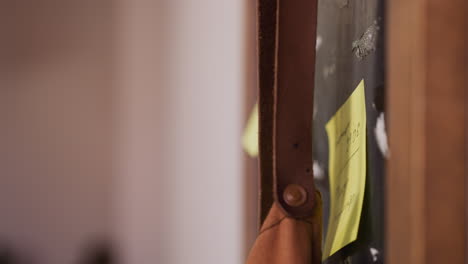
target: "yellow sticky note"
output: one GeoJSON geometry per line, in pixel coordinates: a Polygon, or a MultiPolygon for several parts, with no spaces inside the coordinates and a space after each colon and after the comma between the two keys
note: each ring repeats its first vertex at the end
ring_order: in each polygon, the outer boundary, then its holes
{"type": "Polygon", "coordinates": [[[255,157],[258,156],[259,148],[258,134],[259,132],[259,125],[258,104],[256,104],[253,109],[251,114],[248,120],[246,128],[245,128],[242,140],[242,144],[244,149],[251,157],[255,157]]]}
{"type": "Polygon", "coordinates": [[[329,164],[330,198],[331,203],[328,228],[323,255],[324,260],[339,250],[357,239],[362,210],[365,187],[366,175],[366,114],[364,81],[363,79],[352,94],[326,125],[326,130],[328,135],[329,149],[329,164]]]}

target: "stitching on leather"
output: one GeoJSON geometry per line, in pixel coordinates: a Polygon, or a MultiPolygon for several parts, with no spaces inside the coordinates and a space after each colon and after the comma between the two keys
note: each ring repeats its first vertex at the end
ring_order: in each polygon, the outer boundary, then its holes
{"type": "Polygon", "coordinates": [[[260,231],[258,235],[259,236],[266,231],[267,231],[275,227],[276,226],[278,226],[283,220],[287,218],[287,216],[283,216],[281,219],[276,222],[260,231]]]}
{"type": "Polygon", "coordinates": [[[308,224],[313,225],[313,223],[309,221],[302,219],[298,219],[286,216],[283,216],[281,219],[267,227],[261,230],[260,231],[258,235],[259,236],[266,231],[267,231],[275,227],[280,225],[283,220],[288,219],[286,218],[292,219],[303,222],[308,224]]]}

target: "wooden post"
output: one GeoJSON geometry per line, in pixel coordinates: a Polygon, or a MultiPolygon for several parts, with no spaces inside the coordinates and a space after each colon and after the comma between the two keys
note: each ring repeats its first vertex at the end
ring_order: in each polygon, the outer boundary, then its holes
{"type": "Polygon", "coordinates": [[[454,263],[465,263],[466,234],[465,229],[465,214],[466,134],[465,125],[467,120],[465,111],[466,97],[467,54],[468,50],[466,41],[467,31],[466,14],[468,5],[465,0],[442,1],[438,0],[388,0],[387,48],[388,74],[389,137],[391,156],[388,164],[387,193],[387,236],[386,253],[387,263],[393,264],[454,263]]]}

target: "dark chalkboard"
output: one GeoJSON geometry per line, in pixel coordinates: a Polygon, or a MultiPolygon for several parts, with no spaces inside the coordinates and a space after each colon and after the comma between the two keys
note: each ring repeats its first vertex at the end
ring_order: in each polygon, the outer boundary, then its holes
{"type": "Polygon", "coordinates": [[[328,143],[325,125],[350,95],[363,78],[365,82],[366,109],[367,115],[367,169],[366,188],[363,207],[363,213],[360,224],[358,240],[342,249],[327,259],[324,263],[383,263],[384,255],[384,187],[386,145],[384,102],[385,77],[384,72],[384,2],[380,0],[319,0],[315,88],[313,148],[314,154],[315,179],[317,186],[321,191],[324,199],[324,231],[327,231],[329,203],[328,166],[328,143]]]}

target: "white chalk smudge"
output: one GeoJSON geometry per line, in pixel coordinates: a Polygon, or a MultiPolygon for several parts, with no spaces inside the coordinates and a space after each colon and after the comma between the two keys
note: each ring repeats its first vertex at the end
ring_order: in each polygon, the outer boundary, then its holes
{"type": "Polygon", "coordinates": [[[326,80],[328,77],[336,72],[336,64],[334,63],[328,66],[325,66],[323,69],[323,75],[326,80]]]}
{"type": "Polygon", "coordinates": [[[384,157],[388,159],[390,152],[389,154],[388,140],[386,131],[385,120],[385,116],[383,112],[381,112],[377,119],[376,126],[374,130],[375,135],[376,139],[379,149],[384,157]]]}
{"type": "Polygon", "coordinates": [[[314,102],[313,111],[313,120],[315,120],[318,110],[317,104],[318,103],[314,102]]]}
{"type": "Polygon", "coordinates": [[[377,262],[378,261],[378,257],[380,253],[379,252],[378,250],[374,248],[370,248],[370,254],[371,252],[373,262],[377,262]]]}
{"type": "Polygon", "coordinates": [[[313,163],[313,169],[314,179],[321,180],[323,180],[325,175],[324,172],[323,168],[320,165],[318,161],[314,160],[313,163]]]}
{"type": "Polygon", "coordinates": [[[338,0],[336,1],[339,8],[343,8],[348,6],[349,2],[349,0],[338,0]]]}
{"type": "Polygon", "coordinates": [[[321,36],[319,34],[316,39],[316,50],[319,50],[323,42],[323,40],[321,36]]]}

